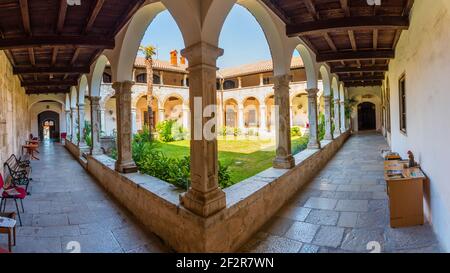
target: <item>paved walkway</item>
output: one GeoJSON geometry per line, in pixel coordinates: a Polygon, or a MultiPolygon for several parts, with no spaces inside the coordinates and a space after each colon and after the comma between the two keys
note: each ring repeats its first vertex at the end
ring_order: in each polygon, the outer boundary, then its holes
{"type": "Polygon", "coordinates": [[[374,241],[375,247],[379,244],[382,252],[439,252],[440,249],[431,228],[428,224],[424,226],[398,229],[390,229],[389,224],[388,204],[385,183],[383,179],[383,163],[380,151],[386,148],[387,144],[382,136],[373,134],[365,134],[352,137],[322,171],[302,192],[298,194],[280,211],[276,217],[259,232],[243,247],[242,252],[301,252],[305,253],[318,252],[367,252],[368,243],[374,241]]]}
{"type": "MultiPolygon", "coordinates": [[[[74,241],[80,243],[81,251],[86,253],[97,252],[164,252],[169,251],[155,235],[145,233],[132,216],[124,209],[118,206],[95,181],[61,145],[46,143],[40,149],[40,161],[33,161],[33,177],[31,193],[24,202],[25,212],[22,216],[23,227],[18,227],[17,245],[12,251],[19,253],[49,253],[55,253],[68,252],[68,243],[74,241]]],[[[7,236],[0,233],[0,244],[3,248],[7,248],[7,236]]],[[[15,211],[12,200],[8,202],[7,211],[15,211]]]]}

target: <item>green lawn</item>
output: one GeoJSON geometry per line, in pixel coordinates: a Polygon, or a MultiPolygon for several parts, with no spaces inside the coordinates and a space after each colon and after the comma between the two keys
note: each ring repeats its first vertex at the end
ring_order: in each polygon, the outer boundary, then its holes
{"type": "MultiPolygon", "coordinates": [[[[260,172],[271,167],[275,154],[275,142],[272,140],[265,140],[243,139],[235,140],[231,139],[224,140],[220,138],[218,142],[219,148],[219,159],[221,162],[229,167],[232,183],[236,183],[255,175],[260,172]]],[[[169,157],[182,158],[189,155],[189,140],[166,143],[159,143],[158,145],[162,152],[169,157]]],[[[292,149],[294,154],[304,149],[307,142],[307,137],[293,137],[292,144],[293,148],[292,149]]]]}

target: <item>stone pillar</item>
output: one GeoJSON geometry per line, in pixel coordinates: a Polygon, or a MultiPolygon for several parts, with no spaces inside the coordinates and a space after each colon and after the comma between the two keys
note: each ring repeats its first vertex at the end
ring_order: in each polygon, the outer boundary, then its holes
{"type": "Polygon", "coordinates": [[[85,123],[85,105],[80,103],[76,106],[78,106],[78,119],[79,123],[78,128],[79,137],[78,142],[78,146],[80,150],[87,150],[88,148],[87,144],[86,143],[84,135],[85,123]]]}
{"type": "Polygon", "coordinates": [[[186,87],[187,87],[187,79],[188,75],[186,74],[184,74],[183,79],[183,86],[186,87]]]}
{"type": "Polygon", "coordinates": [[[346,124],[345,107],[345,101],[341,101],[340,104],[341,119],[340,123],[341,127],[341,132],[343,133],[347,130],[346,128],[346,124]]]}
{"type": "Polygon", "coordinates": [[[72,109],[71,107],[71,139],[70,139],[73,144],[78,141],[77,136],[77,116],[78,118],[77,108],[73,107],[72,109]]]}
{"type": "Polygon", "coordinates": [[[318,128],[318,119],[317,94],[319,90],[319,89],[315,88],[311,88],[306,90],[308,94],[308,117],[310,126],[309,131],[309,139],[308,148],[311,149],[319,149],[321,148],[320,144],[318,128]]]}
{"type": "Polygon", "coordinates": [[[68,139],[70,134],[70,138],[71,136],[71,111],[69,110],[65,110],[66,124],[66,139],[68,139]]]}
{"type": "Polygon", "coordinates": [[[290,117],[290,99],[289,94],[290,86],[289,88],[290,79],[289,75],[274,76],[274,82],[275,112],[276,122],[275,120],[276,142],[276,157],[273,163],[274,168],[283,169],[289,169],[295,167],[295,161],[292,155],[291,148],[290,117]]]}
{"type": "Polygon", "coordinates": [[[182,107],[182,113],[183,117],[182,118],[182,122],[183,128],[188,129],[189,129],[189,122],[190,114],[189,107],[187,105],[183,104],[182,107]]]}
{"type": "Polygon", "coordinates": [[[264,74],[260,73],[259,75],[260,79],[260,86],[264,86],[264,74]]]}
{"type": "Polygon", "coordinates": [[[242,78],[240,77],[237,78],[238,82],[238,87],[239,89],[242,88],[242,78]]]}
{"type": "Polygon", "coordinates": [[[334,136],[335,137],[339,136],[341,133],[340,128],[341,130],[340,119],[340,101],[339,99],[335,99],[334,102],[334,123],[335,127],[334,136]]]}
{"type": "Polygon", "coordinates": [[[261,105],[260,108],[260,129],[263,133],[267,132],[267,120],[266,105],[261,105]]]}
{"type": "Polygon", "coordinates": [[[132,134],[136,134],[137,132],[137,112],[136,108],[132,107],[131,111],[132,121],[132,134]]]}
{"type": "Polygon", "coordinates": [[[238,104],[238,128],[242,129],[242,131],[245,127],[244,116],[244,108],[243,104],[239,103],[238,104]]]}
{"type": "Polygon", "coordinates": [[[223,50],[206,43],[201,42],[183,50],[181,54],[188,59],[189,63],[190,82],[189,97],[191,113],[191,142],[190,149],[191,161],[190,165],[191,173],[191,185],[188,191],[180,197],[181,204],[189,210],[201,216],[206,217],[212,215],[226,207],[226,201],[225,194],[220,188],[218,182],[218,153],[217,138],[207,139],[207,137],[203,132],[204,126],[217,117],[203,117],[203,110],[210,105],[216,106],[217,97],[216,90],[216,75],[217,69],[216,64],[217,58],[223,54],[223,50]],[[198,102],[201,98],[201,108],[198,102]]]}
{"type": "Polygon", "coordinates": [[[325,124],[325,135],[324,139],[327,140],[333,140],[332,130],[331,111],[331,98],[329,95],[325,95],[324,98],[325,124]]]}
{"type": "Polygon", "coordinates": [[[164,72],[162,71],[160,71],[160,85],[164,85],[164,72]]]}
{"type": "Polygon", "coordinates": [[[118,172],[125,173],[137,172],[137,167],[132,158],[131,144],[132,138],[131,129],[132,131],[131,96],[131,89],[135,82],[127,81],[123,82],[115,82],[112,87],[115,91],[116,101],[116,110],[117,116],[116,120],[117,126],[117,158],[115,168],[118,172]]]}
{"type": "Polygon", "coordinates": [[[106,124],[105,113],[105,109],[101,108],[100,111],[100,122],[101,130],[100,135],[101,133],[101,132],[106,133],[106,124]]]}
{"type": "Polygon", "coordinates": [[[160,123],[164,121],[165,119],[165,109],[163,108],[159,108],[158,111],[159,114],[158,119],[158,123],[160,123]]]}
{"type": "Polygon", "coordinates": [[[91,155],[98,155],[103,153],[101,149],[100,137],[101,129],[101,118],[100,103],[101,97],[90,96],[91,110],[91,121],[92,127],[91,136],[92,140],[91,155]]]}

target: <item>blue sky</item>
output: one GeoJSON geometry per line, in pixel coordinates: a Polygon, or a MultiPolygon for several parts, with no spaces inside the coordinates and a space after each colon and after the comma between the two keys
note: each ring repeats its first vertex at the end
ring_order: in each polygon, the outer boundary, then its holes
{"type": "MultiPolygon", "coordinates": [[[[219,46],[224,49],[224,55],[218,61],[218,68],[224,68],[270,59],[270,51],[263,32],[255,18],[246,9],[239,5],[235,5],[226,20],[220,36],[219,46]]],[[[182,36],[174,20],[167,10],[158,15],[149,27],[143,39],[142,45],[152,44],[158,48],[158,58],[162,60],[169,60],[169,52],[174,49],[181,50],[184,46],[182,36]]]]}

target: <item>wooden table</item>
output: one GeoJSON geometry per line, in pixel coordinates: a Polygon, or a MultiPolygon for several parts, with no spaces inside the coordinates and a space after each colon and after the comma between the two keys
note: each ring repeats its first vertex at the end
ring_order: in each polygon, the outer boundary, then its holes
{"type": "Polygon", "coordinates": [[[389,197],[390,217],[390,223],[392,228],[415,226],[424,224],[423,201],[423,187],[426,177],[419,167],[408,168],[408,161],[393,160],[395,161],[385,161],[385,179],[387,183],[387,192],[389,197]]]}
{"type": "Polygon", "coordinates": [[[29,154],[31,159],[39,160],[41,160],[34,155],[35,152],[39,153],[38,149],[39,147],[39,145],[31,144],[27,144],[22,146],[22,154],[25,148],[27,152],[25,153],[29,154]]]}
{"type": "Polygon", "coordinates": [[[12,252],[12,246],[16,246],[16,225],[15,214],[16,213],[13,212],[9,213],[0,213],[0,233],[7,234],[8,234],[8,246],[9,252],[12,252]]]}

